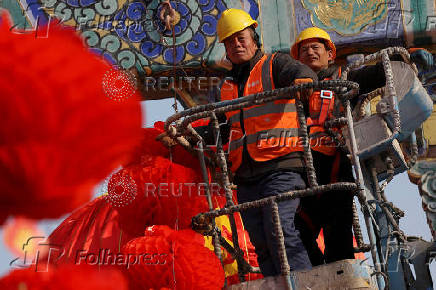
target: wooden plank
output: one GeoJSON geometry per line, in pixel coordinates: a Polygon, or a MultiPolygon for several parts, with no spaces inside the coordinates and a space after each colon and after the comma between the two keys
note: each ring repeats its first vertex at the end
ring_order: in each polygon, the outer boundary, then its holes
{"type": "MultiPolygon", "coordinates": [[[[294,290],[305,290],[309,289],[313,290],[336,289],[377,289],[376,285],[371,276],[369,267],[364,264],[363,265],[361,260],[348,260],[344,260],[328,264],[315,267],[309,271],[291,272],[291,283],[294,290]]],[[[241,283],[236,285],[232,285],[226,288],[228,290],[255,290],[285,289],[284,277],[278,276],[275,277],[268,277],[263,279],[241,283]]]]}

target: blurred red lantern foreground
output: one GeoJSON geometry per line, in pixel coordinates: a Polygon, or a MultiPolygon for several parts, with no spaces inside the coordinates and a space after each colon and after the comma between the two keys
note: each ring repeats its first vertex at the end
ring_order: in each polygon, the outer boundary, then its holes
{"type": "Polygon", "coordinates": [[[0,279],[0,289],[51,290],[59,289],[66,290],[80,289],[81,290],[128,290],[128,284],[126,279],[120,270],[107,268],[101,269],[97,267],[87,266],[80,266],[72,264],[67,264],[56,267],[50,264],[46,271],[37,271],[35,267],[14,271],[5,276],[0,279]]]}
{"type": "MultiPolygon", "coordinates": [[[[113,94],[109,96],[104,92],[102,82],[105,75],[113,70],[111,66],[87,50],[78,35],[73,31],[54,25],[50,26],[48,38],[37,38],[32,34],[19,34],[10,32],[8,21],[2,21],[0,28],[0,50],[5,57],[0,58],[0,137],[0,225],[8,215],[22,215],[33,218],[55,218],[74,209],[90,199],[93,186],[116,168],[128,160],[130,152],[141,138],[141,114],[138,94],[134,91],[130,94],[123,93],[124,99],[114,99],[113,94]]],[[[2,19],[6,20],[7,16],[4,12],[2,19]]],[[[128,87],[133,88],[130,81],[128,87]]]]}
{"type": "Polygon", "coordinates": [[[37,250],[39,250],[35,244],[30,242],[31,238],[41,240],[45,239],[45,233],[40,229],[39,229],[36,221],[27,219],[21,217],[17,217],[10,220],[4,225],[3,230],[3,240],[8,249],[15,255],[19,257],[19,258],[23,258],[24,254],[28,255],[28,257],[34,257],[37,250]]]}

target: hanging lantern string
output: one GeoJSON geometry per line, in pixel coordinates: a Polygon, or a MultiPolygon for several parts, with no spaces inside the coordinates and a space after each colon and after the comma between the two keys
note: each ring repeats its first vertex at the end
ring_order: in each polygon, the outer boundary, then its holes
{"type": "MultiPolygon", "coordinates": [[[[173,41],[172,45],[173,55],[173,66],[172,64],[173,71],[173,76],[175,81],[176,73],[176,47],[175,42],[176,44],[175,29],[176,17],[176,13],[175,9],[171,6],[171,4],[169,0],[164,0],[166,1],[162,2],[163,7],[160,13],[160,18],[163,23],[165,23],[165,27],[166,29],[171,31],[172,33],[172,37],[173,41]]],[[[177,100],[177,95],[176,91],[174,87],[174,82],[172,83],[174,95],[174,102],[173,107],[176,113],[178,113],[177,100]]]]}

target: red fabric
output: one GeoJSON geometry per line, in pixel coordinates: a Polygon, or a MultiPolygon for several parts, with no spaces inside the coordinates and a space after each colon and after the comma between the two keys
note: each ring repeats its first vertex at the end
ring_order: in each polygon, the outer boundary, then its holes
{"type": "Polygon", "coordinates": [[[61,215],[71,211],[90,199],[93,186],[107,175],[115,168],[128,160],[129,153],[138,143],[141,137],[141,109],[136,94],[121,102],[112,100],[103,93],[102,80],[106,72],[112,69],[109,65],[86,49],[80,37],[74,32],[58,26],[51,26],[47,38],[37,38],[32,34],[17,34],[9,31],[9,25],[3,22],[0,28],[0,50],[5,57],[0,58],[0,161],[0,211],[3,219],[7,214],[24,215],[31,218],[57,218],[61,215]]]}
{"type": "Polygon", "coordinates": [[[153,224],[157,224],[166,225],[177,228],[185,229],[190,227],[191,218],[197,214],[208,210],[208,207],[205,195],[204,190],[198,190],[198,184],[203,182],[199,172],[172,162],[168,159],[158,156],[147,155],[142,158],[142,165],[131,165],[121,170],[131,176],[137,185],[138,191],[138,195],[129,205],[115,209],[119,212],[121,226],[133,235],[139,236],[139,232],[143,232],[146,226],[153,224]]]}
{"type": "Polygon", "coordinates": [[[318,246],[322,253],[324,254],[325,248],[325,244],[324,240],[323,229],[321,229],[318,236],[316,240],[318,246]]]}
{"type": "Polygon", "coordinates": [[[152,128],[143,128],[142,133],[141,144],[133,150],[132,158],[127,162],[126,166],[136,164],[140,164],[143,156],[153,155],[160,156],[168,158],[170,154],[168,148],[163,145],[163,143],[155,139],[157,136],[164,132],[163,130],[158,127],[152,128]]]}
{"type": "MultiPolygon", "coordinates": [[[[360,253],[356,253],[354,254],[355,258],[356,259],[365,260],[366,258],[364,253],[362,252],[358,252],[360,253]]],[[[356,247],[357,247],[357,242],[355,236],[353,236],[353,246],[356,247]]]]}
{"type": "Polygon", "coordinates": [[[59,251],[62,255],[56,257],[52,257],[50,263],[77,263],[78,256],[81,252],[85,253],[98,254],[100,250],[107,250],[115,254],[121,252],[121,247],[134,237],[127,232],[121,229],[118,222],[118,214],[104,198],[97,198],[86,205],[76,210],[57,227],[48,238],[50,244],[55,247],[59,247],[59,251]]]}
{"type": "Polygon", "coordinates": [[[172,146],[170,149],[164,146],[160,141],[156,141],[156,137],[163,132],[163,122],[156,122],[154,128],[143,129],[144,137],[141,147],[137,149],[133,160],[119,172],[124,175],[129,176],[134,180],[137,187],[137,196],[130,204],[116,209],[119,213],[120,227],[134,236],[140,236],[146,227],[154,224],[167,225],[174,228],[186,229],[190,227],[192,217],[201,212],[206,212],[208,208],[198,159],[179,145],[172,146]]]}
{"type": "Polygon", "coordinates": [[[195,121],[191,123],[191,126],[195,128],[196,127],[208,126],[208,125],[210,121],[210,119],[208,118],[202,118],[204,119],[200,119],[195,121]]]}
{"type": "MultiPolygon", "coordinates": [[[[324,237],[323,233],[323,229],[321,229],[321,230],[316,241],[322,253],[324,253],[325,249],[324,237]]],[[[355,253],[354,255],[354,259],[366,260],[365,255],[365,254],[361,252],[359,253],[355,253]]],[[[353,246],[356,247],[357,247],[357,243],[356,239],[353,234],[353,246]]]]}
{"type": "MultiPolygon", "coordinates": [[[[115,208],[103,198],[99,198],[78,209],[59,226],[50,236],[50,243],[63,246],[65,254],[57,260],[61,262],[73,262],[76,258],[78,251],[83,250],[90,253],[98,253],[100,249],[107,249],[116,254],[126,242],[135,237],[142,236],[144,231],[147,226],[158,223],[180,228],[188,228],[192,217],[200,212],[208,211],[207,203],[203,191],[197,196],[197,190],[192,189],[189,198],[189,188],[183,184],[203,182],[198,171],[173,163],[169,159],[169,149],[154,139],[163,132],[156,128],[143,129],[144,138],[142,143],[136,150],[133,158],[129,161],[129,165],[122,169],[121,173],[131,176],[137,186],[137,194],[134,200],[127,206],[115,208]],[[157,191],[150,191],[147,197],[145,193],[145,183],[151,183],[157,185],[162,182],[174,184],[168,187],[168,191],[163,191],[160,197],[157,191]]],[[[179,155],[184,155],[189,162],[184,162],[192,167],[198,161],[183,149],[176,153],[173,146],[172,153],[173,159],[183,160],[179,155]]],[[[216,201],[221,198],[215,197],[216,201]]]]}
{"type": "Polygon", "coordinates": [[[99,269],[98,267],[70,265],[63,265],[60,267],[49,266],[48,271],[44,272],[35,271],[34,266],[23,270],[16,270],[1,278],[0,281],[0,289],[6,289],[4,290],[15,289],[42,290],[56,290],[60,289],[67,290],[73,290],[77,289],[86,290],[128,290],[127,278],[117,269],[99,269]]]}
{"type": "MultiPolygon", "coordinates": [[[[255,252],[255,248],[250,241],[248,232],[245,230],[241,216],[239,213],[235,213],[234,215],[236,227],[238,234],[238,240],[240,248],[244,254],[244,258],[251,266],[255,267],[259,267],[257,259],[257,255],[255,252]]],[[[222,236],[229,242],[233,245],[232,237],[232,233],[231,229],[223,225],[222,232],[222,236]]],[[[233,275],[227,276],[228,285],[231,285],[241,283],[238,273],[233,275]]],[[[250,281],[264,278],[262,274],[253,273],[245,274],[245,280],[250,281]]],[[[223,261],[224,265],[234,264],[235,259],[229,253],[223,261]]],[[[221,200],[215,199],[219,206],[221,208],[225,206],[226,201],[223,197],[221,200]]],[[[236,191],[233,191],[233,202],[237,205],[236,195],[236,191]]],[[[221,251],[226,251],[223,247],[221,251]]]]}
{"type": "Polygon", "coordinates": [[[123,249],[123,253],[134,255],[148,254],[147,258],[141,259],[135,264],[130,266],[128,272],[131,282],[131,288],[136,289],[140,287],[143,289],[161,289],[165,287],[172,289],[184,290],[193,289],[221,289],[224,284],[224,272],[218,259],[213,252],[203,246],[205,241],[202,236],[190,230],[175,231],[166,226],[152,226],[147,229],[145,233],[145,237],[140,237],[129,242],[123,249]]]}
{"type": "MultiPolygon", "coordinates": [[[[200,166],[198,158],[191,153],[187,152],[187,150],[181,146],[180,145],[176,145],[176,146],[171,147],[171,155],[169,149],[166,149],[166,153],[161,156],[168,158],[172,157],[172,162],[188,167],[196,171],[197,172],[201,172],[200,166]]],[[[154,129],[162,133],[164,132],[164,122],[160,121],[154,124],[154,129]]]]}

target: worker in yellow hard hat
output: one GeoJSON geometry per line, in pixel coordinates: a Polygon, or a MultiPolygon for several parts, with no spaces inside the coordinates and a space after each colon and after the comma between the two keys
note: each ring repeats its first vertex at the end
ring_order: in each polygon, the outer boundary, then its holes
{"type": "MultiPolygon", "coordinates": [[[[250,202],[293,190],[307,188],[302,175],[304,171],[303,148],[298,141],[298,123],[295,103],[295,99],[287,99],[228,112],[223,117],[220,135],[224,143],[229,142],[229,152],[228,159],[234,177],[233,181],[237,186],[237,198],[239,203],[250,202]],[[230,136],[226,136],[225,132],[231,132],[230,136]],[[279,146],[286,143],[290,146],[279,146]]],[[[295,83],[317,80],[316,74],[308,67],[293,59],[287,53],[263,54],[259,38],[255,30],[257,23],[247,12],[239,9],[229,9],[222,12],[217,24],[217,33],[220,42],[224,44],[227,57],[231,62],[233,67],[229,74],[232,80],[225,80],[215,98],[222,101],[235,99],[257,93],[290,86],[295,83]]],[[[280,260],[278,254],[278,242],[275,236],[271,208],[251,208],[241,212],[243,220],[258,257],[259,268],[264,276],[272,276],[281,274],[280,260]]],[[[307,253],[294,224],[294,219],[299,203],[299,198],[278,203],[278,206],[288,262],[291,270],[311,269],[311,265],[307,253]]]]}
{"type": "Polygon", "coordinates": [[[227,55],[233,64],[240,64],[250,60],[261,46],[259,36],[255,30],[258,24],[248,13],[242,10],[234,8],[223,11],[217,25],[217,33],[220,42],[226,44],[226,43],[230,44],[229,38],[238,36],[243,40],[243,36],[251,35],[245,39],[253,39],[253,45],[249,46],[242,45],[236,48],[228,49],[226,48],[227,55]]]}
{"type": "Polygon", "coordinates": [[[321,29],[316,27],[311,27],[304,30],[300,33],[291,49],[291,53],[292,57],[299,60],[308,65],[316,72],[327,68],[329,64],[335,59],[336,55],[336,48],[331,39],[328,33],[321,29]],[[303,45],[303,48],[300,54],[300,49],[303,45]],[[308,52],[310,47],[314,48],[308,52]],[[315,53],[319,51],[321,53],[315,53]]]}
{"type": "MultiPolygon", "coordinates": [[[[352,192],[344,191],[340,192],[326,192],[316,196],[303,198],[297,220],[297,224],[313,265],[333,262],[339,260],[354,258],[352,223],[352,210],[353,196],[352,192]],[[322,228],[325,246],[324,254],[319,250],[316,240],[322,228]]],[[[318,184],[324,185],[335,182],[354,181],[350,162],[340,149],[335,140],[324,128],[325,121],[333,118],[333,111],[335,99],[334,91],[322,90],[313,92],[309,99],[308,115],[307,122],[314,167],[316,172],[318,184]]],[[[336,57],[336,48],[328,32],[316,27],[310,27],[300,33],[291,48],[292,57],[307,65],[317,73],[319,80],[328,80],[341,78],[341,67],[335,65],[334,61],[336,57]]],[[[377,68],[377,74],[366,80],[362,77],[368,74],[365,70],[361,72],[351,72],[348,78],[361,83],[361,90],[368,92],[384,85],[385,80],[384,73],[377,68]]],[[[371,73],[375,70],[371,68],[371,73]]]]}
{"type": "MultiPolygon", "coordinates": [[[[353,199],[352,192],[344,192],[324,193],[318,196],[303,198],[298,218],[298,224],[303,226],[299,228],[313,265],[332,262],[339,260],[354,258],[352,223],[352,205],[353,199]],[[325,247],[324,256],[317,246],[316,240],[321,229],[323,229],[325,247]]],[[[333,137],[328,134],[324,127],[325,121],[333,118],[333,113],[335,94],[328,90],[322,90],[313,93],[309,98],[309,115],[307,120],[314,165],[319,185],[323,185],[335,182],[354,181],[351,166],[346,154],[339,149],[333,137]]],[[[293,58],[307,65],[317,73],[319,80],[328,80],[341,78],[341,68],[333,63],[336,57],[336,48],[328,32],[316,27],[310,27],[300,33],[291,48],[291,54],[293,58]]],[[[353,70],[348,73],[347,79],[359,83],[359,94],[365,94],[384,86],[386,81],[383,67],[380,63],[373,66],[365,66],[359,69],[353,70]]],[[[427,54],[421,51],[415,54],[418,58],[429,59],[419,56],[427,54]]],[[[412,59],[416,58],[412,54],[412,59]]]]}

